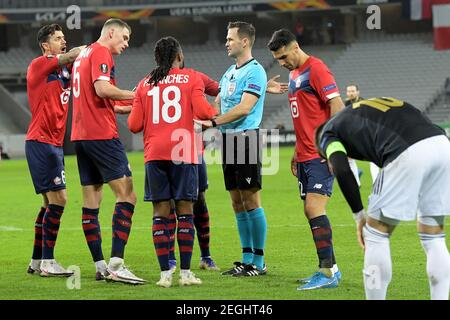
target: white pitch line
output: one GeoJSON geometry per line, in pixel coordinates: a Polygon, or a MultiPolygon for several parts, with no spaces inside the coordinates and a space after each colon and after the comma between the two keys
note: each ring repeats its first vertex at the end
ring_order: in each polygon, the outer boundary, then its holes
{"type": "Polygon", "coordinates": [[[25,231],[24,229],[10,226],[0,226],[0,231],[25,231]]]}

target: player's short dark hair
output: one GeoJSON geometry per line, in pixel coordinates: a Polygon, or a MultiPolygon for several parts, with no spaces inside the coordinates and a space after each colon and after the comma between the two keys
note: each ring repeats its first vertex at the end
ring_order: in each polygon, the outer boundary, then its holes
{"type": "Polygon", "coordinates": [[[282,47],[284,47],[297,40],[293,33],[286,29],[281,29],[274,32],[267,46],[271,51],[276,51],[280,49],[282,47]]]}
{"type": "Polygon", "coordinates": [[[106,21],[103,26],[103,29],[114,25],[120,27],[127,28],[131,36],[132,31],[130,26],[124,21],[120,19],[116,18],[111,18],[106,21]]]}
{"type": "Polygon", "coordinates": [[[40,28],[37,34],[37,39],[38,43],[42,50],[42,45],[43,43],[48,41],[50,36],[51,36],[57,31],[62,31],[62,27],[60,25],[56,24],[48,24],[50,25],[46,25],[40,28]]]}
{"type": "Polygon", "coordinates": [[[227,29],[238,28],[237,32],[239,36],[240,39],[244,38],[248,38],[250,43],[250,47],[252,47],[255,41],[255,35],[256,31],[254,26],[252,24],[245,22],[240,21],[237,21],[233,22],[229,22],[227,28],[227,29]]]}
{"type": "Polygon", "coordinates": [[[359,90],[359,89],[358,85],[354,84],[355,83],[351,83],[347,85],[347,88],[353,86],[355,87],[358,92],[359,90]]]}
{"type": "Polygon", "coordinates": [[[159,39],[156,44],[154,51],[154,55],[157,66],[150,74],[150,78],[149,83],[153,83],[153,85],[157,86],[157,83],[165,77],[167,76],[177,55],[181,51],[181,47],[178,41],[173,37],[169,36],[159,39]]]}

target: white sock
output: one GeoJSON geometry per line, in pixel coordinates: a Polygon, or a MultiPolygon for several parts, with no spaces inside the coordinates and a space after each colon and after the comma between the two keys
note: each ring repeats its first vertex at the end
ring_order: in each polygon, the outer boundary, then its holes
{"type": "Polygon", "coordinates": [[[427,257],[427,266],[426,268],[429,280],[430,290],[430,295],[432,300],[448,300],[449,296],[450,282],[450,259],[445,240],[445,234],[438,234],[434,235],[421,233],[419,235],[423,247],[427,257]]]}
{"type": "Polygon", "coordinates": [[[368,300],[385,300],[387,289],[392,277],[392,266],[390,252],[389,234],[381,232],[373,228],[366,224],[363,230],[363,234],[366,248],[365,248],[364,271],[363,269],[365,293],[368,300]]]}
{"type": "Polygon", "coordinates": [[[112,271],[116,271],[123,265],[124,261],[122,258],[115,257],[111,257],[108,266],[108,268],[112,270],[112,271]]]}
{"type": "Polygon", "coordinates": [[[361,186],[357,164],[355,160],[353,159],[348,159],[349,165],[357,183],[359,187],[361,186]]]}
{"type": "Polygon", "coordinates": [[[96,270],[98,272],[102,272],[106,270],[107,269],[107,265],[105,261],[106,260],[102,260],[95,262],[96,270]]]}

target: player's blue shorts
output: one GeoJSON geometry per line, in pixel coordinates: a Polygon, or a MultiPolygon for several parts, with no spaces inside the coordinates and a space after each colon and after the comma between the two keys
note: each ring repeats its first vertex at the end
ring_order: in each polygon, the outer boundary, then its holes
{"type": "Polygon", "coordinates": [[[35,190],[37,194],[61,190],[66,188],[66,181],[64,167],[64,161],[63,148],[40,142],[31,140],[25,142],[25,151],[30,173],[31,175],[35,190]]]}
{"type": "Polygon", "coordinates": [[[145,178],[145,192],[144,201],[164,201],[172,199],[176,201],[180,200],[191,201],[196,201],[198,197],[198,165],[194,164],[176,164],[171,161],[165,160],[157,160],[153,161],[150,161],[145,164],[146,177],[145,178]]]}
{"type": "Polygon", "coordinates": [[[332,192],[334,177],[330,172],[326,161],[324,161],[320,158],[316,158],[308,161],[302,162],[297,163],[297,176],[298,178],[300,195],[303,200],[306,198],[306,193],[316,193],[331,196],[332,192]]]}
{"type": "Polygon", "coordinates": [[[207,190],[208,188],[208,184],[207,171],[206,164],[203,156],[202,159],[202,163],[198,164],[198,180],[199,192],[203,192],[207,190]]]}
{"type": "Polygon", "coordinates": [[[129,177],[132,175],[128,160],[123,145],[119,139],[112,139],[110,140],[90,140],[76,141],[74,142],[76,153],[81,185],[86,186],[106,183],[124,177],[124,176],[129,177]]]}

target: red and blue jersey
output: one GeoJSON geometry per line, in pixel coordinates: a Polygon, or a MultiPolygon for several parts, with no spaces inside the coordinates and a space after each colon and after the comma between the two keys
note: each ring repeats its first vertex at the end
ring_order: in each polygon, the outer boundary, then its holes
{"type": "Polygon", "coordinates": [[[66,125],[68,112],[68,105],[70,94],[70,67],[60,67],[58,63],[58,56],[49,55],[39,57],[33,60],[30,64],[27,71],[27,92],[31,114],[31,120],[27,133],[26,140],[34,140],[56,146],[62,146],[66,129],[66,125]]]}
{"type": "MultiPolygon", "coordinates": [[[[134,133],[143,131],[145,162],[156,160],[169,160],[195,164],[199,163],[198,155],[201,146],[194,133],[194,119],[210,119],[218,113],[207,101],[204,93],[206,84],[204,75],[192,69],[186,68],[182,69],[174,68],[169,71],[168,75],[155,86],[149,80],[149,75],[141,81],[137,87],[132,110],[128,120],[129,129],[134,133]]],[[[217,83],[213,91],[218,92],[217,83]]]]}
{"type": "Polygon", "coordinates": [[[296,134],[296,158],[297,162],[303,162],[320,157],[315,148],[314,134],[317,127],[330,118],[330,108],[327,102],[331,99],[340,96],[339,91],[333,75],[323,61],[311,55],[306,62],[300,67],[290,72],[288,95],[294,127],[296,134]]]}
{"type": "MultiPolygon", "coordinates": [[[[73,107],[72,128],[71,141],[88,140],[107,140],[119,137],[114,106],[115,104],[122,105],[111,99],[101,98],[97,95],[94,85],[95,81],[106,81],[115,86],[115,67],[112,55],[108,48],[104,47],[100,43],[96,42],[82,50],[74,63],[72,76],[73,86],[73,107]]],[[[127,100],[129,105],[131,101],[127,100]]]]}

